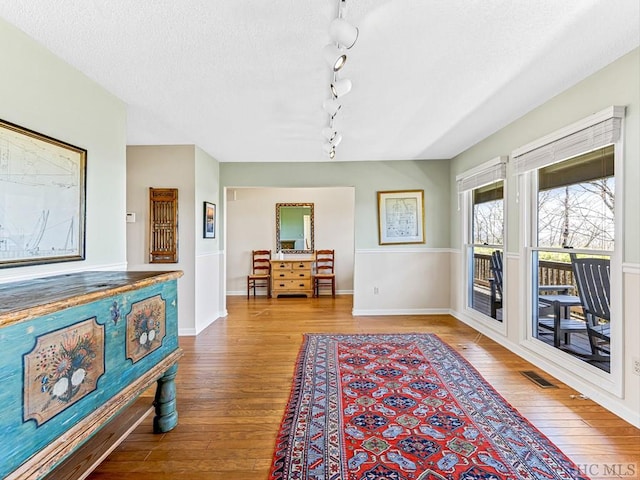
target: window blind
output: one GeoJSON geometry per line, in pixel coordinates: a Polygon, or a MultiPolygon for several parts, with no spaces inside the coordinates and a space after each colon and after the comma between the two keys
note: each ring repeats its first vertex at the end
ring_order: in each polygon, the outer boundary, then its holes
{"type": "Polygon", "coordinates": [[[476,205],[484,203],[504,199],[504,181],[498,181],[491,184],[485,186],[474,189],[472,194],[473,198],[473,204],[476,205]]]}
{"type": "Polygon", "coordinates": [[[538,190],[542,191],[581,183],[594,181],[614,176],[615,172],[614,151],[614,145],[609,146],[563,161],[549,165],[538,170],[538,190]]]}
{"type": "Polygon", "coordinates": [[[463,174],[457,177],[458,185],[458,193],[460,193],[485,186],[506,178],[506,157],[501,157],[498,162],[476,171],[471,170],[468,174],[463,174]]]}
{"type": "Polygon", "coordinates": [[[522,174],[532,170],[541,168],[614,143],[619,139],[621,130],[621,117],[611,117],[597,123],[570,133],[550,142],[513,156],[514,170],[516,174],[522,174]]]}

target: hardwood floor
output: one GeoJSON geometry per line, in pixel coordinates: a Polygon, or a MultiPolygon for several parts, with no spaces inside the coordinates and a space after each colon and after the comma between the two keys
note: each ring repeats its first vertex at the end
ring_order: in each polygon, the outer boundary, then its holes
{"type": "Polygon", "coordinates": [[[578,398],[576,392],[450,316],[417,316],[351,317],[352,296],[280,299],[228,297],[228,317],[217,321],[196,337],[180,337],[180,343],[185,353],[178,370],[177,385],[179,425],[170,433],[153,435],[150,416],[90,475],[89,480],[139,480],[152,478],[156,480],[258,480],[267,478],[276,436],[290,391],[294,364],[304,333],[374,333],[431,332],[437,334],[470,361],[501,395],[578,464],[589,466],[593,478],[637,478],[640,465],[640,431],[590,400],[578,398]],[[521,370],[533,370],[560,387],[556,389],[542,389],[520,374],[521,370]],[[615,476],[612,472],[627,474],[615,476]]]}

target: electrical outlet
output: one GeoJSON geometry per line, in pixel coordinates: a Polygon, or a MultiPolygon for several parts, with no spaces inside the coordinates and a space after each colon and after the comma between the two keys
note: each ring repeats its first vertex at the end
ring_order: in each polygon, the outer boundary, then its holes
{"type": "Polygon", "coordinates": [[[632,360],[632,369],[633,373],[640,376],[640,358],[636,357],[633,357],[632,360]]]}
{"type": "Polygon", "coordinates": [[[377,286],[373,288],[373,291],[374,295],[378,295],[379,294],[379,290],[377,286]]]}

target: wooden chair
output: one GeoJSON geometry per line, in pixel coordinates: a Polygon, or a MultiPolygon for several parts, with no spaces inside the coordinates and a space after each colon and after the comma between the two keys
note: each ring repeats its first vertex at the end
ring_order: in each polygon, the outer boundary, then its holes
{"type": "Polygon", "coordinates": [[[585,317],[588,336],[592,353],[587,359],[595,361],[610,361],[610,260],[601,258],[578,258],[574,255],[571,255],[574,276],[585,317]]]}
{"type": "Polygon", "coordinates": [[[314,295],[319,297],[319,289],[325,287],[331,287],[332,296],[335,297],[335,284],[334,261],[334,250],[315,250],[315,272],[313,279],[314,295]]]}
{"type": "Polygon", "coordinates": [[[267,288],[267,297],[271,297],[271,250],[252,250],[252,270],[247,279],[247,298],[249,298],[251,290],[253,290],[253,296],[256,297],[256,288],[267,288]]]}

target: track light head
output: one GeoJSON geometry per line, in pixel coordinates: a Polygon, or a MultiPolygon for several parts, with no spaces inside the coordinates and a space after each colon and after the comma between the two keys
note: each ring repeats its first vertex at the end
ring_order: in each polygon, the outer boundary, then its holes
{"type": "Polygon", "coordinates": [[[331,83],[331,91],[334,97],[337,98],[349,93],[352,87],[352,82],[348,79],[341,79],[335,81],[331,83]]]}
{"type": "Polygon", "coordinates": [[[340,109],[341,108],[341,104],[334,98],[332,99],[327,99],[323,101],[323,109],[332,117],[334,117],[340,109]]]}
{"type": "Polygon", "coordinates": [[[329,127],[325,127],[322,131],[323,136],[329,141],[332,141],[333,139],[337,134],[337,133],[333,128],[329,127]]]}
{"type": "Polygon", "coordinates": [[[332,159],[335,157],[335,147],[329,143],[324,143],[323,146],[323,152],[327,155],[332,159]]]}
{"type": "Polygon", "coordinates": [[[339,71],[344,65],[347,59],[346,54],[339,49],[335,44],[329,44],[324,47],[323,52],[324,57],[326,61],[333,70],[335,72],[339,71]]]}
{"type": "Polygon", "coordinates": [[[357,40],[359,32],[358,28],[354,27],[342,18],[336,18],[331,23],[329,29],[330,37],[339,45],[347,49],[353,48],[357,40]]]}

